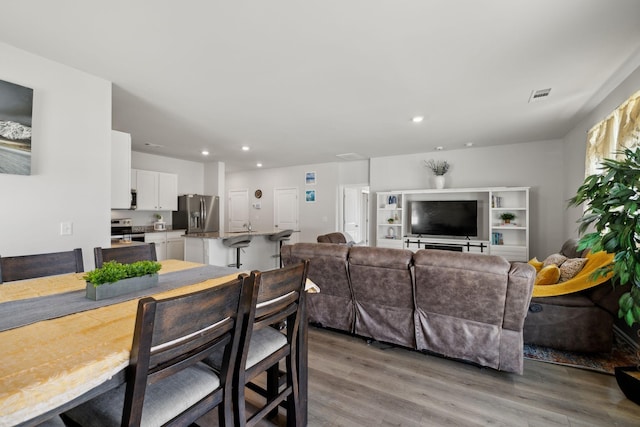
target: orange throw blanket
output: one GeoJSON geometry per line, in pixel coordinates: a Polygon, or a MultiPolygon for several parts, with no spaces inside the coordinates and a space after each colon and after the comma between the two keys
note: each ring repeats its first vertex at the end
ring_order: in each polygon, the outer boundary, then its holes
{"type": "Polygon", "coordinates": [[[579,273],[571,279],[564,282],[551,285],[535,285],[532,297],[546,297],[570,294],[594,287],[608,280],[612,276],[612,272],[594,281],[591,277],[592,273],[597,269],[611,263],[615,255],[602,251],[594,253],[589,252],[586,256],[588,261],[579,273]]]}

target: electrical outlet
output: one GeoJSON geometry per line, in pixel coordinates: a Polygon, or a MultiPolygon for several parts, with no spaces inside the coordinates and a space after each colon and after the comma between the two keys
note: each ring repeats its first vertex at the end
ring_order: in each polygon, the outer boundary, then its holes
{"type": "Polygon", "coordinates": [[[60,235],[72,235],[73,233],[73,223],[69,221],[65,221],[60,223],[60,235]]]}

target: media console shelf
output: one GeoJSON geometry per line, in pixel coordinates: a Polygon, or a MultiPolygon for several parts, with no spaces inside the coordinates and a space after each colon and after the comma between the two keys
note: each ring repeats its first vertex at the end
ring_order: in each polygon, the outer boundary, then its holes
{"type": "Polygon", "coordinates": [[[376,231],[376,245],[381,247],[404,248],[414,251],[425,248],[442,249],[503,256],[510,261],[527,261],[529,257],[529,187],[491,187],[487,188],[463,188],[439,190],[405,190],[377,192],[376,231]],[[409,206],[412,201],[429,201],[452,200],[477,200],[478,218],[478,235],[470,238],[450,236],[412,235],[410,226],[411,222],[411,210],[409,206]],[[508,223],[500,217],[507,213],[513,214],[514,218],[508,223]]]}

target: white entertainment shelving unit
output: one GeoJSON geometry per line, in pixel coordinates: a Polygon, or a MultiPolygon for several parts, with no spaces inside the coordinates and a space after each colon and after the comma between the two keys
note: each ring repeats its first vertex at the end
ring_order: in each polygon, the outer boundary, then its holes
{"type": "Polygon", "coordinates": [[[473,188],[410,190],[377,192],[376,233],[376,246],[416,250],[427,247],[432,248],[447,248],[466,252],[499,255],[511,261],[527,261],[529,257],[529,187],[492,187],[488,188],[473,188]],[[478,236],[469,239],[451,236],[416,236],[410,234],[410,202],[422,200],[476,200],[478,204],[478,236]],[[511,224],[506,224],[500,219],[500,215],[507,212],[514,214],[515,218],[511,224]]]}
{"type": "Polygon", "coordinates": [[[403,199],[402,192],[379,192],[377,195],[376,235],[377,241],[376,246],[382,247],[399,248],[403,247],[402,239],[404,235],[403,218],[403,199]]]}

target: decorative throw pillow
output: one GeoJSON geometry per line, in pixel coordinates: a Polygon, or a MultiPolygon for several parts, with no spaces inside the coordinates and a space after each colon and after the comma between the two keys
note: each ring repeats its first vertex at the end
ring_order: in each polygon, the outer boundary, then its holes
{"type": "Polygon", "coordinates": [[[586,258],[572,258],[564,261],[560,267],[560,275],[559,282],[563,282],[573,278],[580,272],[586,263],[588,259],[586,258]]]}
{"type": "Polygon", "coordinates": [[[560,271],[559,267],[554,264],[550,265],[542,268],[537,275],[535,280],[534,285],[550,285],[555,284],[558,282],[560,275],[560,271]]]}
{"type": "Polygon", "coordinates": [[[538,272],[542,269],[543,263],[543,262],[538,260],[537,257],[535,257],[530,260],[527,262],[531,265],[536,269],[536,272],[538,272]]]}
{"type": "Polygon", "coordinates": [[[543,261],[543,268],[548,266],[552,264],[554,264],[559,267],[561,266],[563,262],[567,259],[567,257],[558,253],[550,255],[543,261]]]}

